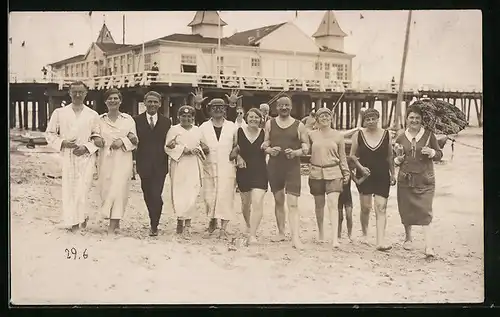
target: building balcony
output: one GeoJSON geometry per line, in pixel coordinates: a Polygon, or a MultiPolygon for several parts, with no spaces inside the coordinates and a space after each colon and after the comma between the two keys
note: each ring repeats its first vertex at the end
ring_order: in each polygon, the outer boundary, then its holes
{"type": "MultiPolygon", "coordinates": [[[[106,90],[112,88],[118,88],[145,87],[153,85],[166,85],[170,86],[181,85],[189,85],[193,87],[210,87],[224,89],[234,89],[264,91],[291,91],[314,92],[366,92],[397,93],[399,88],[397,83],[385,82],[355,82],[343,80],[317,79],[279,78],[256,76],[245,76],[190,73],[171,73],[147,71],[124,74],[92,77],[62,77],[55,74],[50,74],[36,78],[26,78],[10,73],[10,83],[57,83],[60,90],[68,87],[71,82],[82,81],[92,90],[106,90]]],[[[443,85],[430,85],[405,83],[405,92],[429,91],[480,92],[472,87],[453,88],[443,85]]]]}

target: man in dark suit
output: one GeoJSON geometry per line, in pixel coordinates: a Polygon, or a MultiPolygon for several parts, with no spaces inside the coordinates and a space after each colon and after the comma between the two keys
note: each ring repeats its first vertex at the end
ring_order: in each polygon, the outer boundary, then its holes
{"type": "Polygon", "coordinates": [[[166,135],[172,124],[169,119],[158,113],[161,103],[161,95],[154,91],[150,91],[144,97],[144,102],[147,110],[134,118],[136,123],[137,135],[139,140],[136,152],[136,168],[141,180],[141,186],[145,202],[147,206],[149,214],[151,227],[150,236],[158,236],[158,226],[163,206],[162,193],[166,176],[168,172],[167,156],[164,150],[166,135]]]}

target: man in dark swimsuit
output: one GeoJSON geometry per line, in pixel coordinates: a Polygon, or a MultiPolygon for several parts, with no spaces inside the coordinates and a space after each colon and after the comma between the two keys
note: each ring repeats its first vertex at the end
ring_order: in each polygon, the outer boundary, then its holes
{"type": "Polygon", "coordinates": [[[268,173],[269,183],[275,199],[275,212],[279,234],[273,241],[285,241],[285,236],[284,232],[285,226],[285,191],[286,193],[286,200],[289,211],[289,217],[291,232],[293,246],[298,249],[304,248],[299,238],[299,219],[298,200],[301,190],[300,156],[305,155],[309,152],[309,142],[307,133],[304,124],[290,115],[292,108],[292,103],[289,97],[285,96],[277,99],[277,105],[278,117],[267,121],[265,127],[265,138],[262,148],[270,156],[268,164],[268,173]]]}

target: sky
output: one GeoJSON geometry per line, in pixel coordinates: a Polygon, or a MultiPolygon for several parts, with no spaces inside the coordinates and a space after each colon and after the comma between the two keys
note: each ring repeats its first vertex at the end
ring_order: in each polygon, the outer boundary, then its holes
{"type": "MultiPolygon", "coordinates": [[[[125,14],[125,43],[138,44],[174,33],[191,33],[188,25],[196,11],[117,12],[93,12],[90,18],[88,12],[11,12],[9,19],[9,37],[13,40],[9,46],[10,72],[29,77],[40,77],[42,66],[79,54],[85,54],[91,42],[95,40],[104,20],[117,43],[122,43],[123,28],[122,19],[125,14]],[[24,40],[25,48],[20,46],[24,40]],[[74,43],[72,48],[68,43],[74,43]]],[[[413,11],[408,55],[405,72],[405,84],[434,85],[464,89],[482,90],[482,18],[480,10],[433,10],[429,11],[413,11]]],[[[345,52],[357,55],[353,60],[353,81],[377,83],[390,81],[393,76],[399,81],[408,11],[335,11],[339,25],[347,35],[344,42],[345,52]]],[[[297,19],[294,11],[221,11],[220,16],[228,25],[224,27],[224,36],[229,36],[236,32],[289,21],[293,21],[302,31],[311,36],[319,26],[325,11],[299,11],[297,19]]]]}

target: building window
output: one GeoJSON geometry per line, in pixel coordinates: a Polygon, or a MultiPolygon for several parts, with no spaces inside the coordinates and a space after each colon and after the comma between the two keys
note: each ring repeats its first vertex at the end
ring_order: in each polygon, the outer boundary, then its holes
{"type": "Polygon", "coordinates": [[[224,56],[217,56],[217,74],[223,75],[224,71],[224,56]]]}
{"type": "Polygon", "coordinates": [[[181,57],[181,72],[184,73],[197,73],[197,66],[196,55],[186,54],[182,54],[181,57]]]}
{"type": "Polygon", "coordinates": [[[258,58],[251,58],[251,67],[255,68],[259,68],[261,64],[260,63],[260,59],[258,58]]]}
{"type": "Polygon", "coordinates": [[[348,80],[348,65],[344,65],[344,80],[348,80]]]}
{"type": "Polygon", "coordinates": [[[150,70],[152,62],[152,54],[150,53],[146,54],[144,54],[144,70],[150,70]]]}
{"type": "Polygon", "coordinates": [[[69,77],[69,68],[66,64],[65,69],[65,76],[68,77],[69,77]]]}
{"type": "Polygon", "coordinates": [[[71,65],[70,70],[70,76],[73,77],[74,77],[74,65],[71,65]]]}
{"type": "Polygon", "coordinates": [[[324,66],[325,71],[329,71],[330,69],[330,63],[325,63],[324,66]]]}
{"type": "Polygon", "coordinates": [[[343,67],[348,65],[340,64],[332,64],[332,67],[336,68],[337,72],[337,80],[345,80],[346,77],[347,79],[347,67],[345,67],[345,72],[343,67]]]}
{"type": "Polygon", "coordinates": [[[322,71],[323,69],[323,63],[321,62],[315,62],[315,71],[322,71]]]}
{"type": "Polygon", "coordinates": [[[329,71],[325,71],[325,79],[330,79],[330,72],[329,71]]]}

